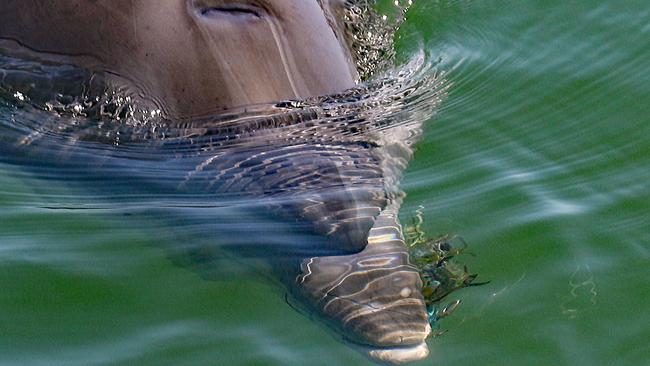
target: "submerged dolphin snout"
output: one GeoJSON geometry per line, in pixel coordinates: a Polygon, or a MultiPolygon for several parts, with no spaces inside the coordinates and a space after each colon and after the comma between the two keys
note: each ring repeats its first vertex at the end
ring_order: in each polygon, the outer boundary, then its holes
{"type": "Polygon", "coordinates": [[[360,252],[352,255],[315,257],[303,260],[301,267],[302,272],[296,279],[294,292],[303,305],[313,314],[335,332],[340,334],[344,341],[375,361],[390,364],[401,364],[425,358],[429,352],[425,341],[431,331],[425,303],[421,293],[422,283],[417,269],[409,263],[408,253],[401,234],[401,230],[394,216],[382,213],[376,220],[367,238],[368,245],[360,252]]]}

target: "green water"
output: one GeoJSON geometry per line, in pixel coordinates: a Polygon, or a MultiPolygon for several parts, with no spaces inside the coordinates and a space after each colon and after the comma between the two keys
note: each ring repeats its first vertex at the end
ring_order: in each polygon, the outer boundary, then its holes
{"type": "MultiPolygon", "coordinates": [[[[471,253],[462,259],[489,284],[461,291],[462,306],[441,324],[449,332],[430,341],[432,355],[422,365],[650,365],[650,285],[650,76],[650,6],[642,1],[446,1],[419,0],[409,12],[399,47],[404,54],[421,42],[453,84],[449,97],[428,128],[402,183],[408,195],[401,213],[405,220],[421,204],[424,208],[427,232],[460,234],[469,244],[471,253]]],[[[328,332],[286,305],[280,290],[251,277],[236,277],[209,282],[169,261],[154,237],[98,216],[72,211],[25,208],[45,190],[53,189],[18,174],[0,177],[0,365],[370,365],[370,361],[336,341],[328,332]]]]}

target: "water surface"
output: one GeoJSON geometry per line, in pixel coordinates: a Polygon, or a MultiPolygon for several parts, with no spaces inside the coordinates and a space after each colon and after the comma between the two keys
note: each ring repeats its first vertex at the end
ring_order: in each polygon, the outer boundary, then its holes
{"type": "MultiPolygon", "coordinates": [[[[649,316],[647,311],[650,249],[650,195],[649,90],[645,64],[650,52],[650,11],[643,1],[517,2],[421,1],[410,8],[398,42],[398,58],[409,61],[420,45],[452,84],[448,97],[426,127],[401,185],[407,196],[400,212],[404,221],[422,204],[428,233],[452,233],[462,236],[475,256],[467,255],[462,259],[491,284],[461,291],[462,306],[440,325],[449,332],[429,341],[433,354],[421,365],[640,365],[648,363],[649,316]]],[[[226,260],[210,281],[174,262],[160,242],[186,240],[176,232],[154,230],[171,210],[133,222],[131,218],[142,207],[166,207],[175,200],[161,194],[154,201],[145,193],[115,197],[90,194],[49,178],[47,171],[17,169],[14,165],[0,165],[0,363],[10,365],[216,364],[221,365],[363,365],[372,363],[335,340],[326,330],[288,307],[281,290],[226,260]],[[137,202],[131,207],[115,208],[127,202],[137,202]]],[[[178,228],[198,227],[177,221],[178,228]]],[[[199,225],[194,237],[201,236],[204,226],[199,225]]]]}

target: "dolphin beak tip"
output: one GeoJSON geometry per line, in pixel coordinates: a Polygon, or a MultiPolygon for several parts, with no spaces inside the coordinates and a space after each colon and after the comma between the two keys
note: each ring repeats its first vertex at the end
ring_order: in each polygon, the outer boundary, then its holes
{"type": "Polygon", "coordinates": [[[429,350],[425,341],[419,344],[407,347],[397,347],[391,348],[371,349],[367,350],[367,356],[375,361],[385,365],[402,365],[424,359],[429,355],[429,350]]]}

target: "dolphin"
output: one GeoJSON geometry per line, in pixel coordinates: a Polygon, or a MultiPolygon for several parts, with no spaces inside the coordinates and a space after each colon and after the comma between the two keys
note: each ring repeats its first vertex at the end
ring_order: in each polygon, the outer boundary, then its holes
{"type": "MultiPolygon", "coordinates": [[[[83,135],[72,140],[56,135],[34,140],[12,126],[1,126],[1,162],[27,167],[35,161],[47,167],[57,167],[62,180],[69,171],[89,177],[103,194],[152,191],[190,194],[208,192],[213,200],[236,198],[265,202],[264,218],[302,228],[314,242],[269,245],[268,241],[239,247],[266,257],[299,310],[324,324],[342,340],[375,361],[388,364],[400,364],[424,358],[429,353],[425,340],[431,331],[419,274],[410,261],[397,215],[402,195],[396,184],[412,153],[411,145],[422,121],[390,127],[379,123],[384,117],[372,114],[376,104],[361,101],[355,88],[359,75],[339,25],[331,19],[343,2],[306,0],[149,0],[83,1],[7,0],[0,4],[0,52],[42,62],[50,67],[74,67],[102,80],[106,86],[120,89],[146,109],[159,111],[165,123],[145,134],[127,123],[114,124],[121,141],[104,146],[100,157],[95,146],[110,134],[92,118],[84,119],[75,115],[74,131],[83,135]],[[320,106],[337,100],[348,101],[349,106],[325,110],[320,106]],[[154,174],[161,166],[168,167],[164,177],[154,174]],[[333,99],[317,97],[334,94],[333,99]]],[[[16,95],[37,95],[26,82],[16,95]]],[[[57,124],[60,118],[42,117],[57,124]]],[[[247,237],[241,232],[231,238],[247,237]]],[[[12,73],[4,71],[6,81],[12,73]]],[[[196,220],[215,220],[204,216],[196,220]]]]}

